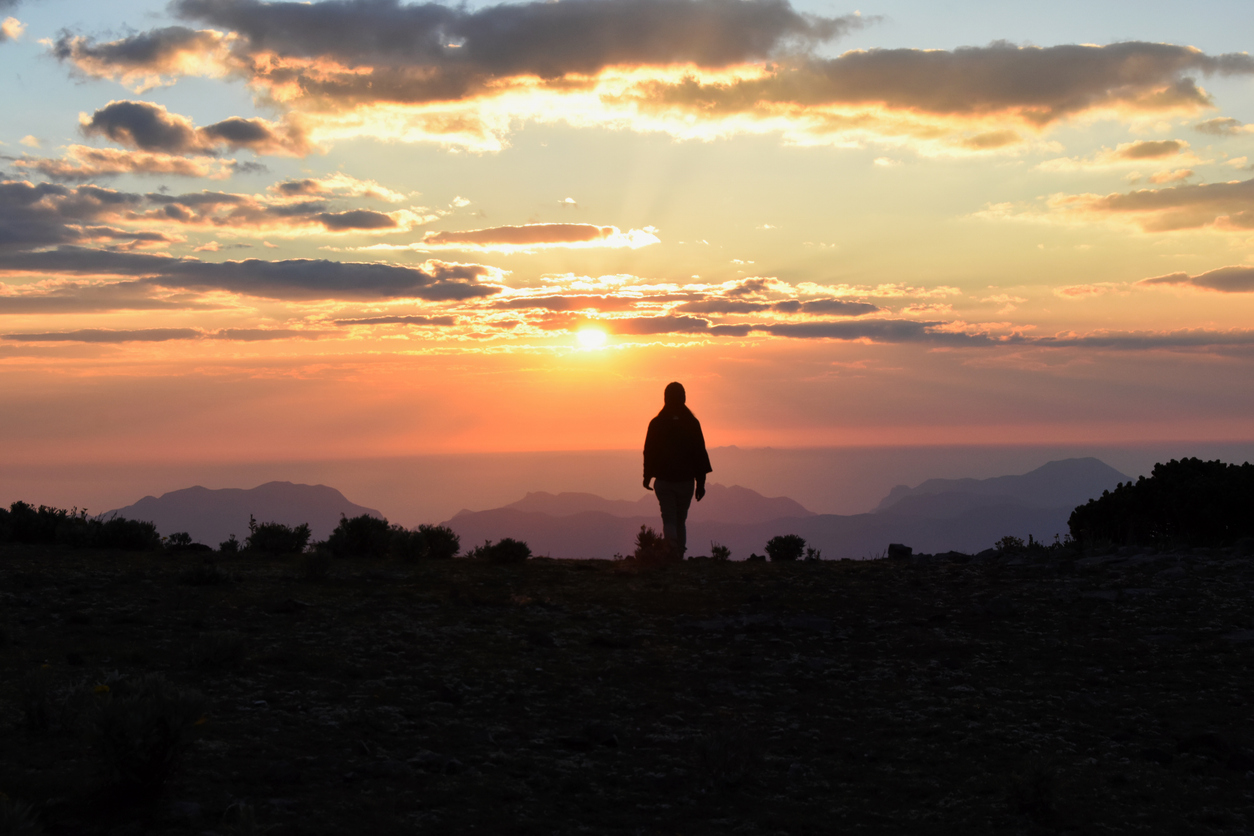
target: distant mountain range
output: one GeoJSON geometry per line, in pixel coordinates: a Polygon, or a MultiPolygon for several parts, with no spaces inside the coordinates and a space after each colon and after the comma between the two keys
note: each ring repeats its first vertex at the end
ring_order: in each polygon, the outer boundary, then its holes
{"type": "Polygon", "coordinates": [[[352,503],[339,490],[323,485],[308,485],[274,481],[249,489],[209,489],[198,486],[166,493],[159,497],[147,496],[132,505],[104,513],[104,517],[116,516],[153,522],[163,536],[178,532],[188,532],[194,541],[215,547],[233,534],[242,542],[248,535],[250,514],[260,523],[276,522],[291,526],[309,523],[313,540],[326,539],[338,524],[342,514],[351,517],[365,514],[382,517],[381,512],[352,503]]]}
{"type": "Polygon", "coordinates": [[[1095,458],[1089,457],[1050,462],[1024,475],[995,477],[986,479],[930,479],[913,488],[902,485],[894,487],[875,509],[880,512],[889,511],[917,516],[948,517],[978,507],[993,505],[1016,504],[1031,508],[1073,508],[1130,478],[1095,458]]]}
{"type": "MultiPolygon", "coordinates": [[[[980,551],[1007,535],[1051,541],[1055,535],[1065,536],[1071,510],[1129,477],[1093,458],[1053,461],[1027,474],[986,479],[929,480],[914,488],[895,487],[873,513],[847,516],[815,514],[786,497],[769,498],[743,487],[710,484],[706,500],[693,504],[688,527],[689,554],[707,553],[711,541],[728,546],[737,558],[763,552],[767,539],[780,534],[799,534],[828,558],[877,556],[892,542],[906,543],[919,552],[980,551]]],[[[464,547],[508,536],[527,541],[535,553],[558,557],[606,557],[629,553],[641,524],[660,530],[660,517],[652,494],[633,502],[606,500],[591,494],[560,494],[534,493],[513,504],[483,512],[462,511],[445,523],[461,536],[464,547]]]]}
{"type": "MultiPolygon", "coordinates": [[[[748,488],[709,483],[705,499],[691,504],[689,522],[757,523],[787,517],[807,517],[815,514],[788,497],[765,497],[748,488]]],[[[658,511],[657,501],[653,494],[647,493],[636,501],[618,500],[607,500],[591,493],[561,493],[533,492],[503,508],[528,513],[538,513],[558,517],[566,517],[586,512],[601,512],[612,516],[630,518],[656,515],[658,511]]]]}
{"type": "MultiPolygon", "coordinates": [[[[1007,535],[1048,541],[1067,532],[1067,519],[1074,508],[1129,477],[1090,457],[1051,462],[1026,474],[982,479],[930,479],[915,487],[896,486],[872,513],[847,516],[814,513],[788,497],[766,497],[748,488],[709,483],[704,501],[692,504],[688,524],[689,554],[706,554],[712,541],[730,547],[736,559],[763,552],[767,540],[779,534],[798,534],[829,558],[878,556],[890,542],[904,543],[919,552],[980,551],[1007,535]]],[[[509,505],[485,511],[463,510],[445,523],[460,535],[464,549],[506,536],[527,541],[535,554],[569,558],[606,558],[630,552],[641,524],[661,530],[655,496],[648,492],[636,500],[609,500],[593,494],[534,492],[509,505]]],[[[250,513],[258,522],[309,523],[314,540],[326,539],[343,516],[382,515],[378,511],[353,503],[337,490],[326,486],[271,482],[250,490],[191,488],[144,499],[106,514],[151,521],[163,535],[186,530],[195,541],[215,546],[233,533],[242,540],[247,536],[250,513]]]]}

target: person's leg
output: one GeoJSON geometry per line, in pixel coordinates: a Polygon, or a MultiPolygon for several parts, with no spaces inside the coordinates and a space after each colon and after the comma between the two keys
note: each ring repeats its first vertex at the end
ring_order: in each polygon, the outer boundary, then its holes
{"type": "Polygon", "coordinates": [[[666,481],[657,478],[654,483],[654,491],[658,501],[662,519],[663,536],[672,543],[678,543],[678,502],[681,483],[666,481]]]}
{"type": "Polygon", "coordinates": [[[676,532],[675,541],[678,547],[679,557],[683,557],[686,550],[686,519],[695,491],[695,479],[690,479],[682,482],[674,483],[678,489],[675,496],[676,532]]]}

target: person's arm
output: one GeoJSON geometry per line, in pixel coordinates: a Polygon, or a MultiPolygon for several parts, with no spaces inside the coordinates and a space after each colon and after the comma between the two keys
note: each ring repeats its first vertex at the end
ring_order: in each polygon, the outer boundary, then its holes
{"type": "Polygon", "coordinates": [[[705,486],[707,474],[712,471],[701,426],[694,416],[694,421],[696,425],[696,449],[697,459],[695,468],[698,472],[696,478],[697,482],[695,494],[695,498],[698,502],[702,500],[706,493],[705,486]]]}
{"type": "Polygon", "coordinates": [[[655,457],[656,438],[655,423],[651,421],[647,431],[643,454],[644,473],[643,474],[643,485],[646,490],[652,491],[651,482],[654,477],[655,463],[653,460],[655,457]]]}

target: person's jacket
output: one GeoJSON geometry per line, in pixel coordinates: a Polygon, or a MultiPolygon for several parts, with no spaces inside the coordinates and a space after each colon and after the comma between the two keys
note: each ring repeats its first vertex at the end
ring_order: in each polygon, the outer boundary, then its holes
{"type": "Polygon", "coordinates": [[[705,474],[712,471],[699,421],[685,405],[672,405],[668,404],[650,421],[644,447],[644,479],[656,478],[666,481],[678,481],[695,478],[704,481],[705,474]]]}

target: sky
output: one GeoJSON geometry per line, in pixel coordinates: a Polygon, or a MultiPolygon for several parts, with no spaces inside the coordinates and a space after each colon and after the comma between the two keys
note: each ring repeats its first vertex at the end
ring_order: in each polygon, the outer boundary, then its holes
{"type": "Polygon", "coordinates": [[[26,466],[293,461],[476,453],[636,449],[670,379],[683,381],[712,446],[785,448],[936,445],[1133,444],[1254,441],[1254,56],[1254,5],[1228,2],[1169,3],[886,2],[858,7],[779,0],[569,0],[469,5],[368,0],[315,2],[0,0],[0,419],[8,461],[26,466]]]}

